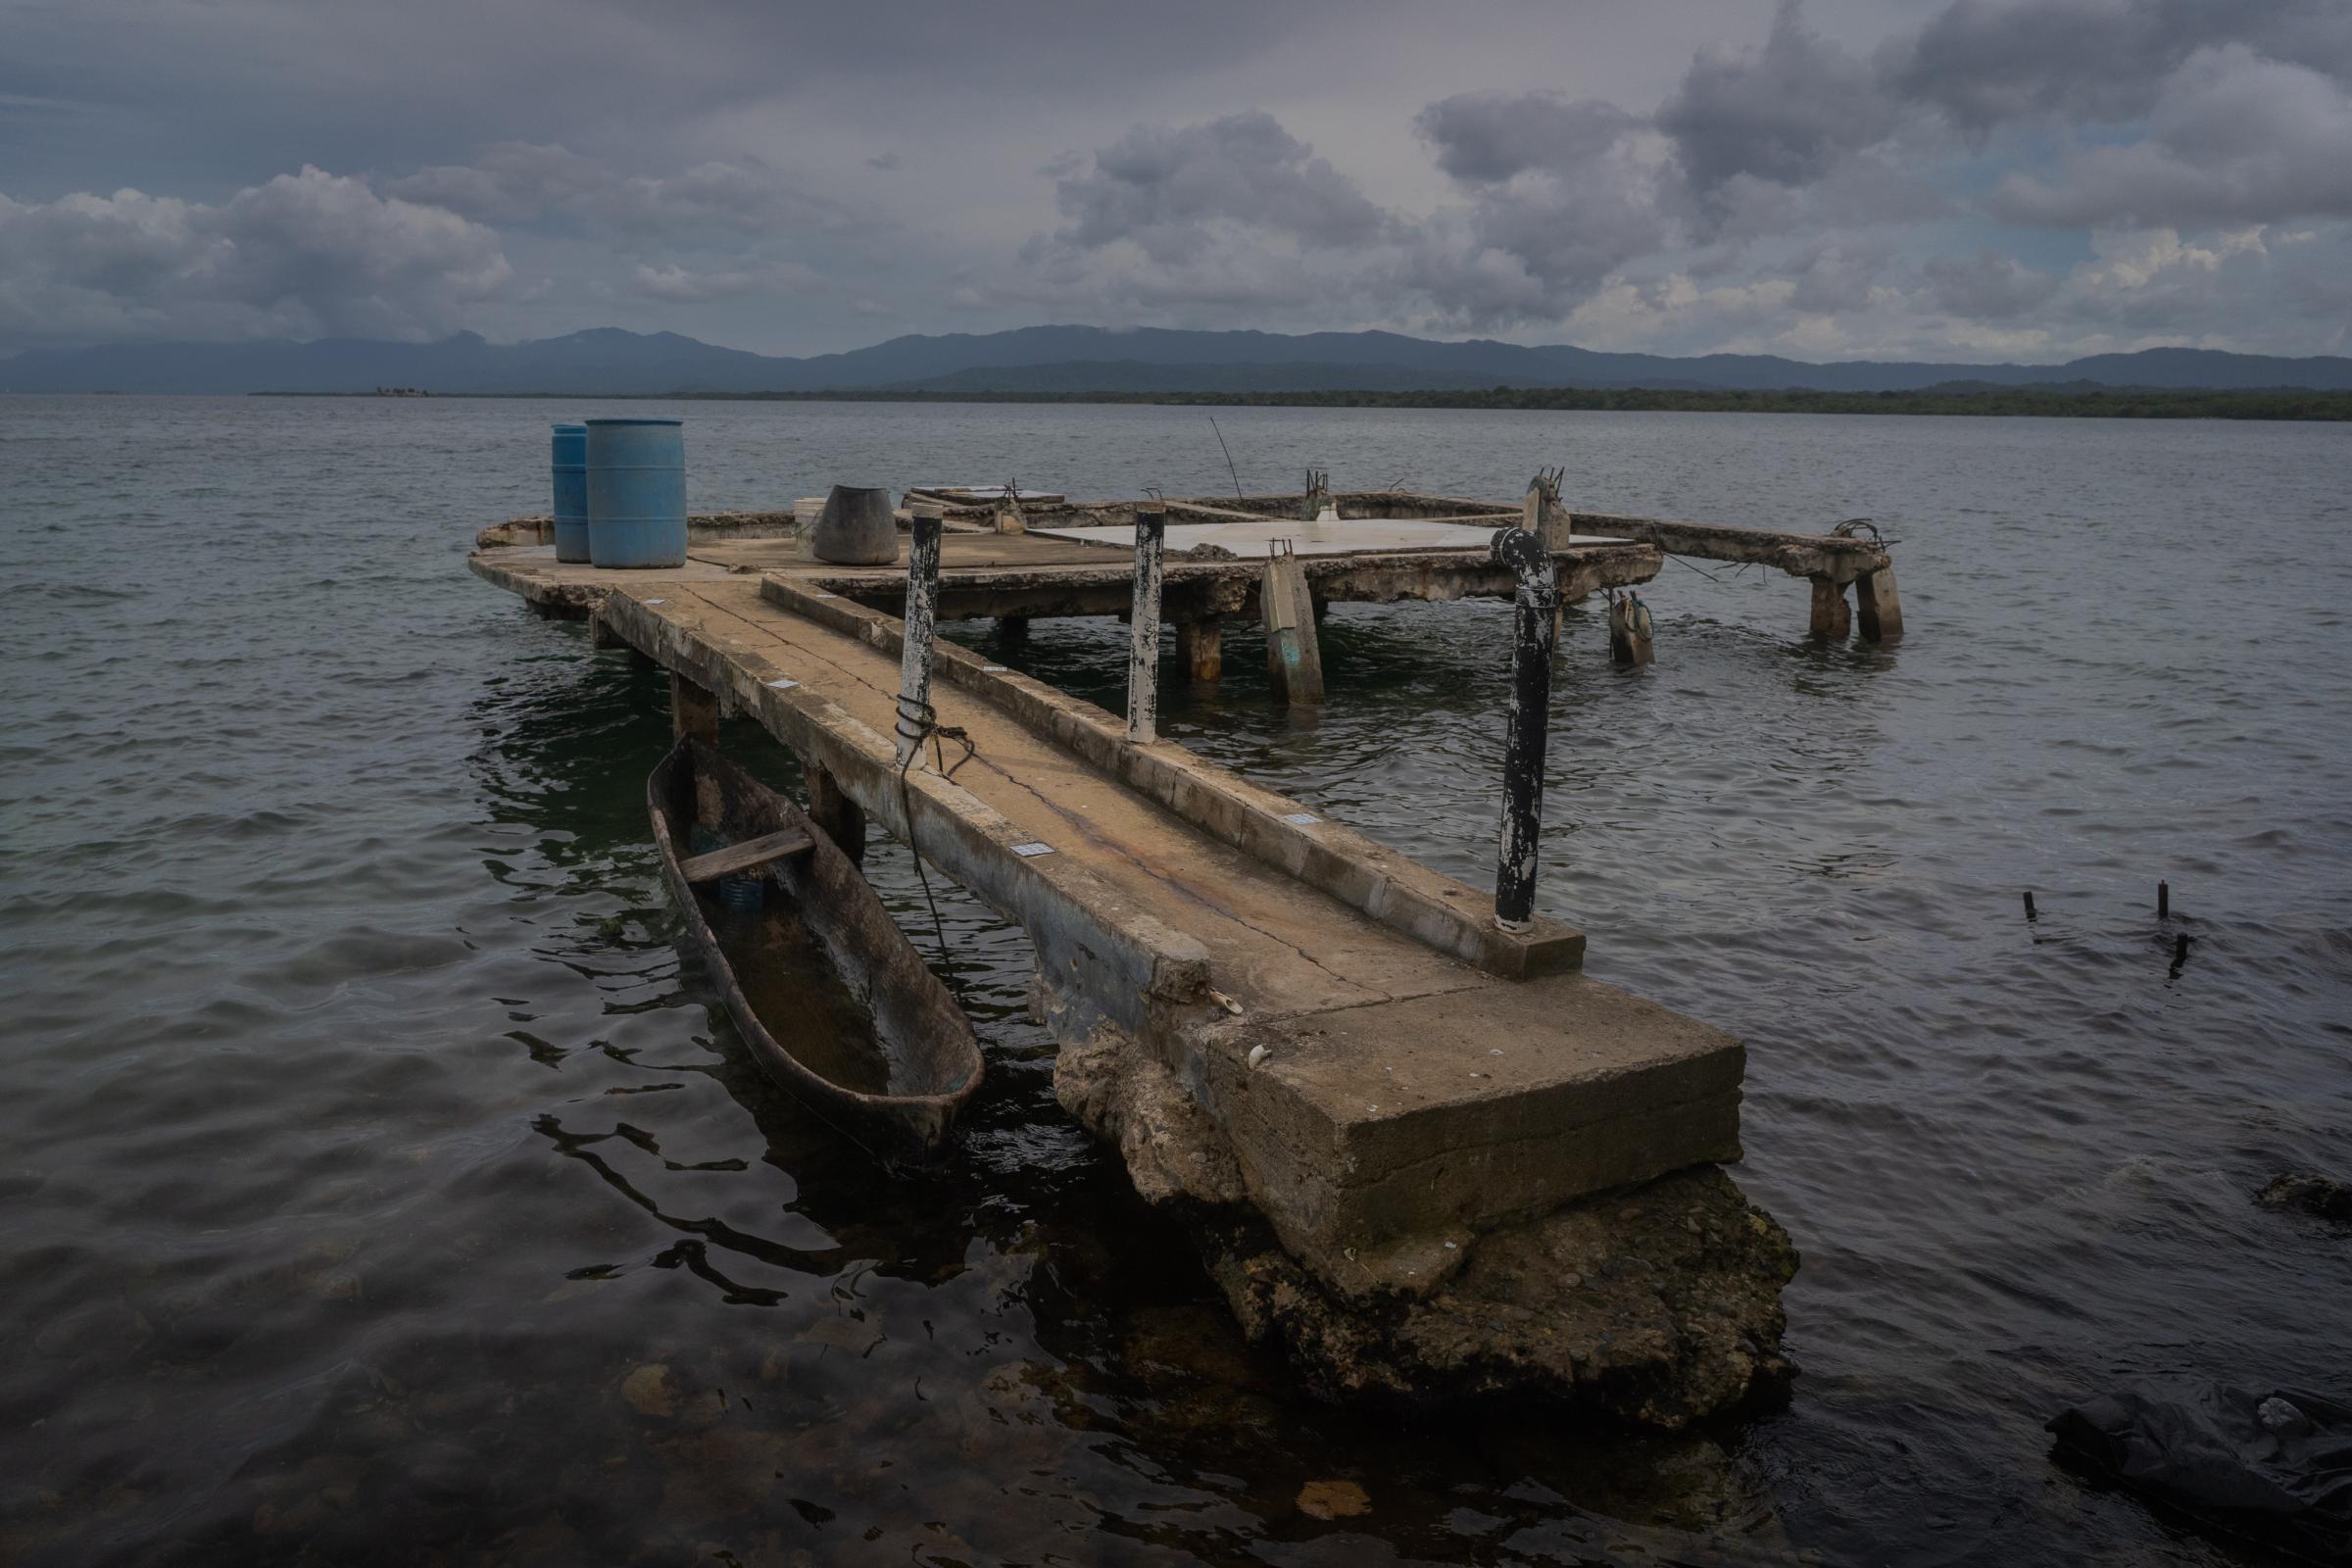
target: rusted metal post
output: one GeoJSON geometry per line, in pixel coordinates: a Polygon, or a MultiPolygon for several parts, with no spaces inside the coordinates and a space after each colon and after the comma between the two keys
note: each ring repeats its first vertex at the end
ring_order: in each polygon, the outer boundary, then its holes
{"type": "Polygon", "coordinates": [[[933,721],[930,695],[938,595],[943,510],[934,503],[913,508],[902,655],[902,683],[896,713],[896,761],[902,772],[910,764],[933,721]]]}
{"type": "Polygon", "coordinates": [[[1134,546],[1135,564],[1130,629],[1130,672],[1127,711],[1127,739],[1133,743],[1148,744],[1156,740],[1157,691],[1165,524],[1165,510],[1154,505],[1138,508],[1134,546]]]}
{"type": "Polygon", "coordinates": [[[1557,588],[1555,567],[1542,536],[1519,527],[1496,530],[1491,546],[1494,562],[1517,572],[1518,586],[1514,599],[1514,681],[1505,738],[1502,804],[1494,900],[1495,924],[1507,932],[1531,930],[1541,841],[1544,778],[1546,762],[1557,588]]]}

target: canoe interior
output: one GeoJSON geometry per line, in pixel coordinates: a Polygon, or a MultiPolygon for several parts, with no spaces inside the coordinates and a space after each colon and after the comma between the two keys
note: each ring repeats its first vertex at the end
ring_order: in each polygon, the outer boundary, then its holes
{"type": "Polygon", "coordinates": [[[712,965],[738,1029],[778,1083],[860,1144],[892,1163],[935,1159],[949,1142],[956,1113],[978,1086],[982,1060],[968,1020],[890,916],[860,872],[793,803],[707,746],[684,739],[648,781],[649,810],[667,879],[693,941],[712,965]],[[760,883],[755,900],[735,877],[697,886],[687,884],[680,863],[698,854],[793,828],[808,833],[811,848],[740,874],[760,883]]]}

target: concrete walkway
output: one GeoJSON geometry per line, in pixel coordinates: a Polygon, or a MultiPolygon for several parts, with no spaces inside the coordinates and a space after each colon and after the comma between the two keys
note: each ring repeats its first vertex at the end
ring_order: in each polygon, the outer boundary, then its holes
{"type": "Polygon", "coordinates": [[[477,551],[474,572],[555,613],[592,610],[598,625],[766,727],[879,823],[1030,933],[1064,1046],[1115,1037],[1162,1067],[1228,1143],[1247,1195],[1295,1255],[1335,1287],[1406,1286],[1449,1241],[1595,1192],[1737,1155],[1741,1049],[1726,1035],[1576,972],[1583,940],[1553,924],[1518,945],[1492,930],[1490,899],[1164,742],[1131,747],[1115,717],[944,642],[933,696],[940,723],[967,731],[976,753],[947,779],[925,762],[901,779],[889,740],[899,677],[895,621],[814,586],[696,562],[674,571],[596,572],[528,547],[477,551]]]}

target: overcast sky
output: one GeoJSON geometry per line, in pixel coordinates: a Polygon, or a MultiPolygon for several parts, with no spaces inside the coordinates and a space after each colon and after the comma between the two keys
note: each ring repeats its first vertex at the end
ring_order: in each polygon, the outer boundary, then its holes
{"type": "Polygon", "coordinates": [[[2041,361],[2168,342],[2288,354],[2352,353],[2352,0],[1166,0],[1151,5],[975,0],[799,5],[758,0],[0,0],[0,351],[131,338],[432,337],[466,327],[503,341],[611,324],[786,354],[851,348],[904,332],[981,331],[1050,321],[1304,330],[1364,327],[1650,351],[2041,361]]]}

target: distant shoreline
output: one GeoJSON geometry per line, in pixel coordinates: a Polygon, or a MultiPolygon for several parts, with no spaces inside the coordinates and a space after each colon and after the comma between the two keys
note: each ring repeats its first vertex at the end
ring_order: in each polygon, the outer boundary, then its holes
{"type": "MultiPolygon", "coordinates": [[[[921,389],[849,389],[756,392],[468,392],[405,394],[406,399],[568,399],[577,401],[857,402],[966,404],[1082,404],[1194,407],[1265,407],[1805,414],[2352,421],[2352,392],[2298,389],[2245,390],[2092,389],[2074,391],[2004,387],[1850,393],[1812,391],[1713,391],[1627,388],[1498,387],[1411,391],[1214,392],[1210,391],[1099,392],[963,391],[921,389]]],[[[377,398],[380,392],[263,392],[247,395],[261,397],[377,398]]]]}

